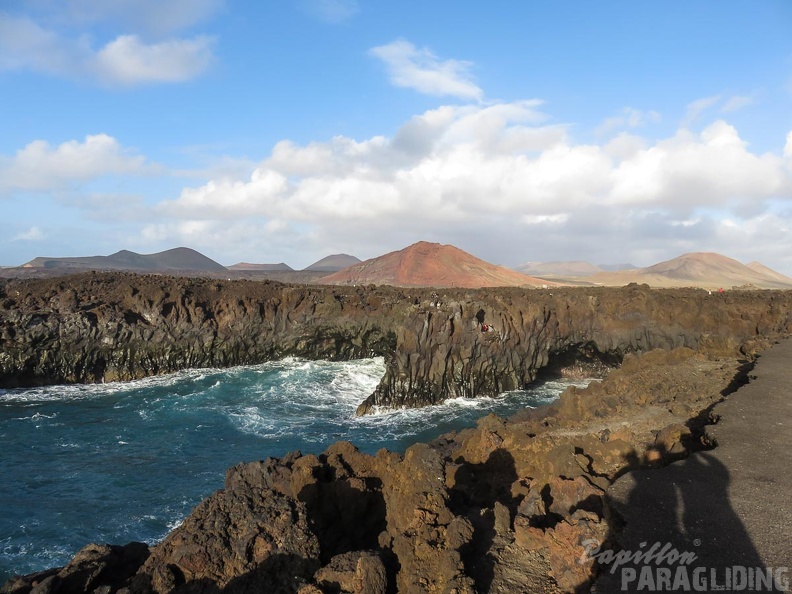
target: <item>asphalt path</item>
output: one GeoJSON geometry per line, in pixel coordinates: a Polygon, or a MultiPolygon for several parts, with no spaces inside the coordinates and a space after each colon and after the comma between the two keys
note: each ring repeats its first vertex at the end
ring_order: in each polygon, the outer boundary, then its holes
{"type": "Polygon", "coordinates": [[[637,470],[626,474],[614,483],[608,493],[612,506],[625,522],[616,544],[603,546],[597,555],[604,569],[593,590],[599,594],[626,592],[743,592],[792,591],[792,338],[782,341],[763,353],[750,375],[750,381],[712,409],[720,420],[706,431],[717,441],[717,447],[662,468],[637,470]],[[620,549],[622,562],[614,559],[620,549]]]}

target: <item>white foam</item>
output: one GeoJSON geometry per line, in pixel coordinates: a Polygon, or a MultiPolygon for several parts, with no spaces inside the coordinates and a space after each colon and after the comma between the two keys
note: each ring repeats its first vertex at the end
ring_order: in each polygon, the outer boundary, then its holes
{"type": "Polygon", "coordinates": [[[287,428],[280,426],[270,418],[265,417],[261,410],[256,407],[251,406],[243,408],[241,411],[234,411],[227,413],[239,431],[267,438],[273,438],[282,436],[287,428]]]}
{"type": "Polygon", "coordinates": [[[27,421],[25,420],[39,421],[43,419],[53,419],[57,417],[58,413],[56,412],[49,415],[37,412],[30,416],[20,417],[15,417],[10,420],[14,420],[27,421]]]}

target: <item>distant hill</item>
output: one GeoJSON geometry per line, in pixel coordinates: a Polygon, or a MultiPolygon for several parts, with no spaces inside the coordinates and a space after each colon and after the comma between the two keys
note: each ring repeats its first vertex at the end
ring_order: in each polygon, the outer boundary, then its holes
{"type": "Polygon", "coordinates": [[[568,279],[582,279],[601,272],[614,271],[618,271],[638,268],[630,263],[616,264],[601,264],[597,265],[584,261],[559,261],[537,262],[528,262],[514,268],[516,270],[528,275],[559,280],[568,279]]]}
{"type": "Polygon", "coordinates": [[[533,276],[574,277],[585,277],[590,276],[599,272],[603,272],[603,268],[584,261],[553,261],[549,262],[529,262],[516,267],[517,271],[533,276]]]}
{"type": "Polygon", "coordinates": [[[268,272],[273,271],[284,271],[288,272],[295,270],[285,263],[269,264],[262,264],[241,262],[228,267],[228,270],[239,271],[264,271],[268,272]]]}
{"type": "Polygon", "coordinates": [[[147,272],[184,270],[199,271],[222,271],[227,269],[223,266],[191,248],[180,247],[153,254],[146,255],[124,250],[108,256],[75,257],[71,258],[56,258],[38,257],[22,266],[26,268],[108,270],[149,271],[147,272]]]}
{"type": "Polygon", "coordinates": [[[758,262],[755,261],[745,265],[749,268],[756,272],[765,276],[766,277],[774,279],[781,283],[788,284],[792,284],[792,278],[789,277],[777,272],[758,262]]]}
{"type": "Polygon", "coordinates": [[[750,285],[760,288],[792,289],[792,278],[786,277],[758,263],[747,266],[733,259],[720,254],[699,252],[686,254],[645,268],[615,272],[603,272],[590,277],[588,281],[606,285],[624,285],[632,282],[643,283],[658,287],[672,287],[693,286],[711,289],[716,288],[729,288],[750,285]]]}
{"type": "Polygon", "coordinates": [[[306,271],[329,272],[334,272],[342,270],[350,266],[357,264],[361,262],[360,258],[346,254],[334,254],[321,259],[304,269],[306,271]]]}
{"type": "Polygon", "coordinates": [[[617,271],[633,269],[639,268],[633,264],[627,263],[618,263],[616,264],[599,264],[596,265],[604,271],[617,271]]]}
{"type": "Polygon", "coordinates": [[[512,270],[491,264],[453,246],[426,242],[419,242],[401,250],[389,253],[379,257],[367,260],[320,279],[320,282],[330,284],[374,284],[413,287],[460,287],[471,288],[505,286],[540,286],[548,283],[512,270]]]}

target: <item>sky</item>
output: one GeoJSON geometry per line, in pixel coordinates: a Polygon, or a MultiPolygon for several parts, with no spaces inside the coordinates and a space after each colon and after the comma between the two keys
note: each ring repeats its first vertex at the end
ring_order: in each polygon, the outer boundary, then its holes
{"type": "Polygon", "coordinates": [[[694,251],[716,251],[746,263],[756,260],[792,276],[792,3],[787,0],[611,1],[319,0],[0,0],[0,265],[19,265],[36,257],[107,255],[125,248],[144,254],[187,245],[224,264],[285,262],[297,270],[330,254],[347,253],[365,260],[423,240],[454,245],[488,261],[512,267],[530,261],[584,260],[596,264],[648,265],[694,251]]]}

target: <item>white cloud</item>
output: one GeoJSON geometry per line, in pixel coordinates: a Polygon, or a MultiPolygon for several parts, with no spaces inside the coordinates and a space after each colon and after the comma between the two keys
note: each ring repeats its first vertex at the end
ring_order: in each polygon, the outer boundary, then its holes
{"type": "MultiPolygon", "coordinates": [[[[712,122],[697,134],[685,129],[655,141],[625,132],[603,144],[576,143],[566,127],[547,124],[539,100],[483,105],[443,106],[412,117],[391,137],[376,136],[360,140],[342,136],[303,144],[282,140],[243,180],[222,174],[204,184],[187,187],[172,199],[150,206],[140,199],[120,200],[100,194],[78,205],[82,192],[70,191],[71,205],[95,213],[98,219],[131,221],[143,231],[127,238],[122,246],[152,251],[183,244],[217,254],[227,261],[285,261],[296,267],[306,263],[306,252],[321,258],[326,250],[371,257],[422,239],[456,244],[485,259],[506,264],[529,260],[587,259],[596,264],[628,260],[642,266],[689,251],[712,250],[739,257],[779,263],[792,273],[792,236],[781,231],[792,226],[792,133],[786,136],[784,150],[764,154],[752,151],[735,127],[723,121],[712,122]],[[761,235],[762,221],[773,234],[761,235]],[[728,233],[730,219],[740,230],[728,233]]],[[[0,162],[0,192],[12,194],[25,189],[70,188],[105,174],[141,174],[153,168],[142,156],[123,147],[112,137],[100,135],[55,146],[39,140],[0,162]]]]}
{"type": "MultiPolygon", "coordinates": [[[[301,145],[287,141],[279,142],[247,181],[214,180],[200,187],[186,188],[177,199],[161,203],[156,210],[159,218],[196,221],[213,228],[233,228],[242,221],[257,221],[261,228],[290,224],[304,241],[328,241],[344,235],[350,243],[412,241],[429,236],[445,242],[459,236],[469,242],[478,233],[492,233],[519,246],[531,241],[569,251],[584,238],[600,237],[605,246],[608,234],[635,234],[635,245],[654,241],[691,251],[700,238],[714,235],[713,219],[696,215],[699,209],[723,209],[756,217],[766,211],[768,199],[792,200],[792,174],[781,155],[752,153],[733,126],[717,120],[697,135],[683,129],[671,137],[654,142],[635,136],[621,135],[603,146],[573,143],[564,128],[543,125],[538,101],[489,105],[445,106],[411,118],[391,139],[379,136],[360,141],[345,137],[301,145]],[[566,240],[565,245],[552,235],[560,233],[566,240]]],[[[157,227],[162,233],[177,231],[172,227],[157,227]]],[[[577,259],[592,248],[581,247],[577,259]]],[[[178,238],[188,238],[180,228],[178,238]]]]}
{"type": "Polygon", "coordinates": [[[212,46],[214,41],[210,37],[200,36],[193,39],[173,40],[152,44],[145,44],[135,35],[124,35],[107,44],[94,57],[96,71],[100,79],[111,84],[132,85],[160,82],[181,82],[197,77],[213,62],[212,46]]]}
{"type": "Polygon", "coordinates": [[[715,105],[721,100],[721,95],[715,95],[698,99],[688,104],[686,110],[686,114],[682,124],[683,127],[691,126],[702,114],[715,105]]]}
{"type": "Polygon", "coordinates": [[[85,42],[64,43],[56,33],[44,29],[29,19],[13,17],[0,13],[0,68],[7,70],[25,68],[50,74],[74,71],[88,50],[85,42]]]}
{"type": "Polygon", "coordinates": [[[622,161],[628,160],[640,151],[646,149],[646,141],[641,137],[623,132],[609,141],[603,148],[604,152],[613,158],[622,161]]]}
{"type": "Polygon", "coordinates": [[[783,154],[785,158],[789,161],[790,168],[792,168],[792,130],[787,135],[783,154]]]}
{"type": "Polygon", "coordinates": [[[648,123],[656,123],[661,120],[661,115],[655,111],[645,111],[639,110],[629,107],[624,107],[621,114],[606,119],[599,125],[595,131],[599,135],[608,135],[618,130],[640,127],[648,123]]]}
{"type": "Polygon", "coordinates": [[[73,140],[65,142],[56,147],[43,140],[37,140],[30,143],[11,157],[0,156],[0,195],[13,193],[19,191],[37,191],[63,188],[74,182],[85,181],[111,174],[140,174],[151,170],[153,166],[147,163],[145,157],[121,146],[117,140],[105,134],[88,135],[83,142],[73,140]]]}
{"type": "Polygon", "coordinates": [[[790,192],[790,178],[780,158],[771,154],[757,155],[750,152],[735,128],[722,121],[718,121],[708,126],[699,136],[683,130],[670,139],[663,140],[623,161],[613,171],[614,185],[608,199],[609,203],[626,205],[649,204],[672,208],[688,209],[709,205],[730,205],[741,201],[761,199],[790,192]]]}
{"type": "Polygon", "coordinates": [[[473,82],[470,73],[471,63],[452,59],[441,61],[428,48],[419,49],[406,40],[398,40],[389,44],[372,48],[369,53],[384,62],[388,71],[391,83],[399,87],[410,88],[422,93],[437,96],[449,96],[480,101],[484,91],[473,82]]]}
{"type": "Polygon", "coordinates": [[[213,62],[213,39],[205,36],[198,36],[191,39],[174,39],[151,43],[144,42],[137,35],[121,35],[98,49],[94,48],[87,37],[69,38],[60,35],[54,31],[43,28],[30,19],[0,14],[0,70],[28,70],[62,77],[95,80],[103,84],[124,86],[166,82],[181,82],[202,74],[213,62]]]}
{"type": "Polygon", "coordinates": [[[733,96],[726,100],[726,101],[721,108],[721,113],[731,113],[737,111],[755,103],[755,98],[752,96],[733,96]]]}
{"type": "Polygon", "coordinates": [[[32,226],[26,231],[19,233],[12,238],[12,241],[39,241],[45,238],[44,234],[38,226],[32,226]]]}
{"type": "Polygon", "coordinates": [[[322,252],[323,246],[314,246],[310,234],[300,233],[290,223],[281,220],[263,221],[251,219],[233,221],[188,220],[184,221],[151,223],[144,226],[138,234],[126,238],[125,244],[143,251],[157,249],[166,249],[175,245],[188,245],[212,254],[222,263],[229,265],[241,260],[272,263],[286,261],[299,268],[295,262],[297,254],[316,248],[321,255],[301,264],[305,266],[327,254],[322,252]],[[221,254],[238,254],[225,256],[221,254]]]}

